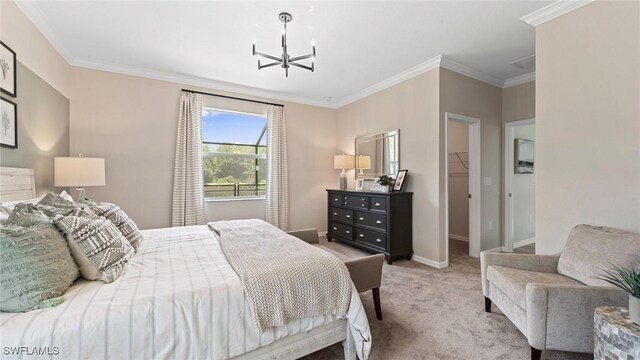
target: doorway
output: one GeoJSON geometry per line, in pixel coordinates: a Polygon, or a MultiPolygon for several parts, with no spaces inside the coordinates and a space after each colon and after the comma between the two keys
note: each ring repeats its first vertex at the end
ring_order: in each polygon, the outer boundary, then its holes
{"type": "Polygon", "coordinates": [[[526,252],[535,252],[535,137],[535,119],[529,119],[505,123],[504,140],[504,205],[504,232],[505,236],[504,247],[504,252],[511,252],[519,248],[526,252]]]}
{"type": "Polygon", "coordinates": [[[445,113],[445,149],[447,156],[445,163],[445,211],[446,217],[445,226],[447,266],[453,254],[463,253],[478,258],[481,248],[481,210],[480,143],[480,119],[451,113],[445,113]]]}

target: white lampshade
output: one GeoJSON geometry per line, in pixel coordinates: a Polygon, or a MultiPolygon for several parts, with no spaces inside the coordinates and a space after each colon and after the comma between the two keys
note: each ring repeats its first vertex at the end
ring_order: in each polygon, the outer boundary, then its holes
{"type": "Polygon", "coordinates": [[[340,155],[335,155],[334,158],[334,169],[350,169],[354,168],[354,163],[355,157],[352,155],[342,154],[340,155]]]}
{"type": "Polygon", "coordinates": [[[54,160],[54,185],[57,187],[73,187],[96,186],[102,186],[106,185],[105,174],[105,162],[103,158],[75,157],[56,157],[54,160]]]}
{"type": "Polygon", "coordinates": [[[358,158],[358,168],[361,169],[371,169],[371,157],[366,155],[359,155],[358,158]]]}

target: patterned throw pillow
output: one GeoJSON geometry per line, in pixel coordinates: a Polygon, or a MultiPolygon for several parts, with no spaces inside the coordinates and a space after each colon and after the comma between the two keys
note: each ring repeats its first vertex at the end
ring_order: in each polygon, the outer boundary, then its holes
{"type": "Polygon", "coordinates": [[[101,280],[107,283],[111,283],[119,277],[130,257],[134,254],[134,250],[128,241],[111,221],[101,217],[92,218],[73,216],[60,216],[55,216],[55,224],[67,237],[72,256],[78,265],[82,276],[88,280],[101,280]]]}
{"type": "Polygon", "coordinates": [[[78,269],[71,255],[67,243],[56,227],[49,223],[40,223],[30,227],[5,227],[0,229],[0,312],[22,312],[59,305],[64,299],[60,297],[72,284],[78,277],[78,269]]]}
{"type": "Polygon", "coordinates": [[[48,193],[44,198],[37,203],[38,209],[50,217],[54,217],[58,215],[67,215],[77,208],[79,207],[79,205],[62,197],[61,195],[53,193],[48,193]]]}
{"type": "Polygon", "coordinates": [[[38,210],[37,206],[32,204],[26,203],[21,203],[16,205],[6,221],[5,226],[14,226],[29,227],[41,223],[51,223],[50,219],[45,215],[42,211],[38,210]]]}
{"type": "Polygon", "coordinates": [[[127,239],[136,252],[142,240],[142,234],[136,224],[121,208],[114,204],[105,202],[101,203],[98,203],[90,199],[80,199],[79,203],[85,205],[97,215],[110,220],[127,239]]]}

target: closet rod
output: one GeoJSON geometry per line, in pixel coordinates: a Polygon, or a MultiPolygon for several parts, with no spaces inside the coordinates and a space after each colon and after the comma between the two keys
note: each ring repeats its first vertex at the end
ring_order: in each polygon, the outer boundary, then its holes
{"type": "Polygon", "coordinates": [[[273,103],[254,100],[243,98],[236,97],[217,94],[203,92],[185,89],[182,89],[183,92],[187,92],[194,93],[211,96],[224,98],[242,101],[257,103],[276,106],[284,107],[284,105],[282,104],[273,103]]]}

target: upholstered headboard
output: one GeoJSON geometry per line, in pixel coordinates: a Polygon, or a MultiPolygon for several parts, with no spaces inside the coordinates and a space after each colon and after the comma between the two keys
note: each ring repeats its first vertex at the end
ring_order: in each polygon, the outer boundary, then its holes
{"type": "Polygon", "coordinates": [[[31,199],[36,197],[34,169],[3,167],[0,167],[0,201],[14,201],[31,199]]]}

